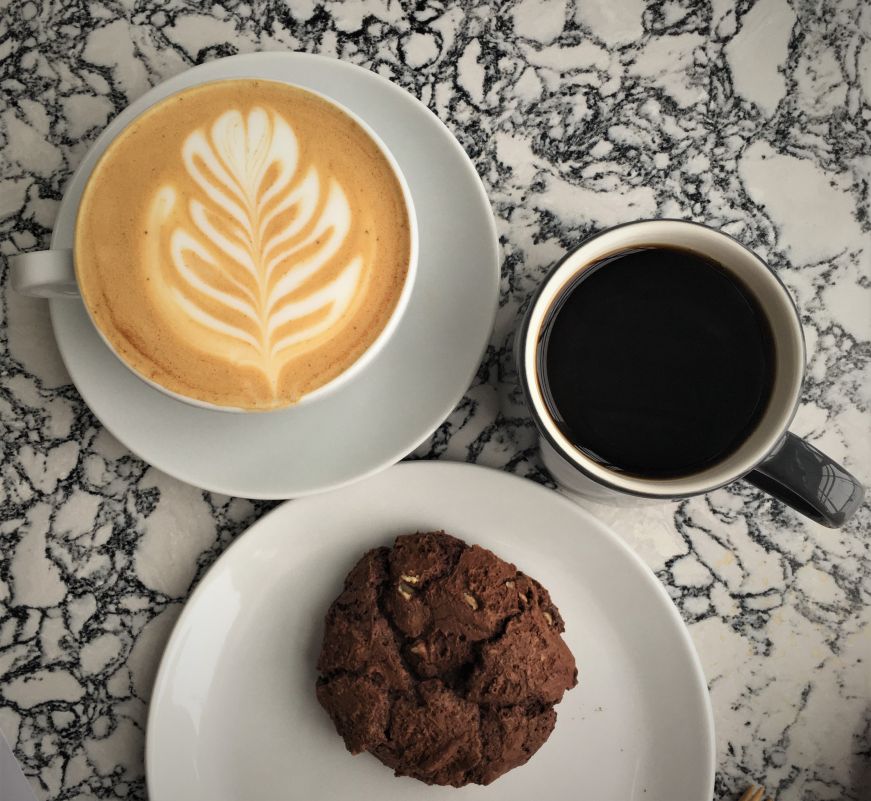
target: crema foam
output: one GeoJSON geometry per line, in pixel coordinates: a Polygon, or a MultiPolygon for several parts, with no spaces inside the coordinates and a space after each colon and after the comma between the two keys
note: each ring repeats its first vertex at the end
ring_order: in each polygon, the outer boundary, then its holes
{"type": "Polygon", "coordinates": [[[269,81],[241,80],[206,84],[171,97],[146,111],[115,140],[97,166],[83,196],[76,228],[75,258],[79,285],[95,323],[119,355],[140,374],[175,393],[219,406],[264,410],[289,405],[348,369],[381,333],[397,304],[410,265],[410,223],[400,183],[382,151],[358,123],[329,101],[302,89],[269,81]]]}

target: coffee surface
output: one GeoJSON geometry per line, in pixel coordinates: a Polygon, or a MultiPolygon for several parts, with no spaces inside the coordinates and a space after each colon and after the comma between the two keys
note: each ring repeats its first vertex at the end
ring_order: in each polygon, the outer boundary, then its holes
{"type": "Polygon", "coordinates": [[[585,268],[555,301],[539,340],[539,373],[545,400],[559,428],[574,445],[596,461],[615,470],[644,477],[665,478],[685,476],[715,464],[732,454],[754,429],[765,410],[774,380],[774,351],[768,322],[753,296],[724,267],[690,251],[661,247],[651,247],[619,252],[585,268]]]}
{"type": "Polygon", "coordinates": [[[362,355],[388,323],[402,291],[410,260],[410,224],[400,185],[383,153],[360,125],[336,106],[310,92],[274,81],[236,80],[206,84],[172,96],[141,115],[118,137],[98,164],[82,198],[76,229],[75,259],[81,293],[99,329],[126,362],[145,377],[178,394],[221,406],[263,410],[288,405],[342,373],[362,355]]]}

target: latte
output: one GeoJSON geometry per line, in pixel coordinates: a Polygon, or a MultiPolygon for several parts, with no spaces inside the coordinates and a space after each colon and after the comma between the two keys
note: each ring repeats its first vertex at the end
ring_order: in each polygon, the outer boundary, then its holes
{"type": "Polygon", "coordinates": [[[119,356],[141,376],[178,395],[223,407],[263,410],[290,405],[347,371],[383,332],[398,305],[410,267],[412,243],[410,212],[399,179],[379,146],[353,118],[319,95],[281,83],[250,79],[210,83],[181,92],[150,108],[118,136],[98,163],[82,196],[75,235],[75,264],[81,294],[97,327],[119,356]]]}

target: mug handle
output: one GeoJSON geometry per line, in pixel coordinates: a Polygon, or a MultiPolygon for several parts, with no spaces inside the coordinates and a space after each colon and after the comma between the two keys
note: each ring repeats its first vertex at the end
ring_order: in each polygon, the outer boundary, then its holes
{"type": "Polygon", "coordinates": [[[753,470],[745,476],[745,480],[804,515],[823,525],[834,528],[840,527],[850,519],[863,502],[864,488],[855,477],[816,448],[791,432],[787,432],[774,451],[753,470]]]}
{"type": "Polygon", "coordinates": [[[11,257],[10,264],[11,286],[17,292],[24,295],[43,298],[78,297],[79,293],[75,275],[72,249],[58,249],[30,252],[11,257]]]}

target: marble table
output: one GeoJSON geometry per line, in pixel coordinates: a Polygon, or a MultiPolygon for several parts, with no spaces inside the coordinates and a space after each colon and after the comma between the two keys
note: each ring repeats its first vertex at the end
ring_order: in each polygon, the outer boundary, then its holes
{"type": "MultiPolygon", "coordinates": [[[[0,545],[0,724],[40,799],[144,798],[143,749],[146,708],[162,646],[190,590],[225,548],[272,505],[203,492],[165,476],[129,453],[100,426],[71,385],[54,344],[44,302],[15,296],[7,288],[6,256],[46,245],[63,188],[91,141],[113,116],[152,85],[197,63],[240,51],[299,50],[342,58],[387,76],[427,104],[450,127],[473,160],[490,194],[503,250],[500,310],[488,352],[463,401],[413,457],[473,461],[546,482],[531,426],[513,392],[510,341],[520,308],[551,264],[576,241],[604,226],[638,218],[668,216],[702,221],[725,230],[769,260],[796,298],[808,338],[809,374],[794,429],[871,483],[869,418],[871,331],[869,187],[871,183],[871,5],[861,0],[576,0],[519,0],[490,5],[469,0],[423,0],[408,14],[396,0],[299,0],[214,3],[102,0],[86,3],[11,0],[0,18],[0,244],[3,284],[0,330],[0,545]]],[[[688,501],[632,508],[590,507],[644,557],[676,602],[698,648],[710,685],[719,742],[716,798],[734,798],[751,780],[761,780],[780,801],[871,799],[871,510],[867,505],[845,530],[824,530],[742,483],[688,501]]]]}

